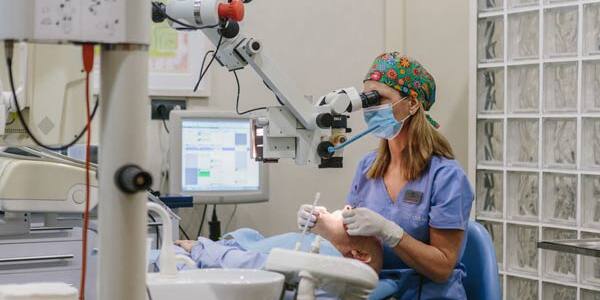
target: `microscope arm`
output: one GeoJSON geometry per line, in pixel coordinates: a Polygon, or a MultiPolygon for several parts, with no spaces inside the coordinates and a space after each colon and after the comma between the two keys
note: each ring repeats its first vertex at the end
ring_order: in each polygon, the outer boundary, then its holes
{"type": "Polygon", "coordinates": [[[249,65],[276,96],[281,105],[267,108],[266,116],[257,120],[256,124],[264,129],[263,161],[277,161],[281,158],[292,158],[299,165],[320,163],[320,167],[342,167],[342,150],[332,155],[318,150],[321,144],[336,145],[346,140],[346,135],[350,130],[347,125],[347,114],[378,103],[380,96],[361,94],[353,87],[334,91],[315,101],[298,90],[284,72],[279,71],[277,64],[270,60],[261,42],[253,38],[241,35],[238,23],[244,16],[244,6],[241,0],[233,0],[229,3],[224,0],[171,0],[165,5],[154,4],[154,17],[163,14],[163,18],[153,18],[156,23],[168,18],[171,27],[177,30],[187,30],[194,29],[201,30],[218,49],[216,56],[217,61],[230,71],[240,70],[249,65]]]}

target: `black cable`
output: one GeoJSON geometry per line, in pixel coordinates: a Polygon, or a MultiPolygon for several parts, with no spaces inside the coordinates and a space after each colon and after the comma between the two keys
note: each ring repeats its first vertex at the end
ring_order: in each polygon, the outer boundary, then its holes
{"type": "Polygon", "coordinates": [[[204,68],[207,56],[212,53],[215,53],[215,50],[211,50],[207,51],[204,55],[203,60],[201,66],[201,70],[205,69],[204,68]]]}
{"type": "Polygon", "coordinates": [[[156,197],[160,200],[159,196],[160,198],[160,192],[158,191],[153,190],[150,186],[147,190],[147,192],[148,192],[156,197]]]}
{"type": "Polygon", "coordinates": [[[223,39],[223,35],[220,35],[220,37],[215,50],[212,57],[207,66],[204,70],[201,68],[199,78],[195,86],[193,91],[196,92],[202,80],[208,71],[210,67],[214,61],[222,44],[223,39]]]}
{"type": "Polygon", "coordinates": [[[162,120],[163,126],[165,130],[167,133],[168,134],[170,134],[170,132],[167,126],[166,121],[163,117],[162,120]]]}
{"type": "MultiPolygon", "coordinates": [[[[213,53],[214,55],[215,51],[216,50],[209,50],[204,54],[200,70],[200,76],[202,75],[205,65],[206,60],[209,54],[213,53]]],[[[194,88],[196,89],[200,82],[201,78],[200,77],[194,88]]]]}
{"type": "Polygon", "coordinates": [[[204,208],[202,215],[201,221],[200,223],[198,232],[197,236],[200,237],[201,235],[201,234],[205,220],[208,207],[208,205],[205,205],[204,208]]]}
{"type": "Polygon", "coordinates": [[[160,104],[156,109],[162,121],[163,126],[168,135],[169,133],[170,135],[170,131],[167,126],[166,121],[169,117],[169,112],[166,106],[162,104],[160,104]]]}
{"type": "Polygon", "coordinates": [[[422,289],[423,287],[424,277],[421,275],[419,275],[419,283],[418,292],[418,296],[417,300],[421,300],[422,289]]]}
{"type": "MultiPolygon", "coordinates": [[[[88,128],[87,124],[75,138],[74,140],[65,145],[57,147],[54,147],[43,144],[36,136],[34,136],[26,122],[21,110],[17,97],[15,88],[13,75],[12,68],[12,59],[7,57],[6,61],[8,69],[9,80],[15,104],[17,114],[18,118],[22,125],[25,130],[29,136],[34,142],[38,146],[51,151],[62,151],[67,149],[76,144],[83,136],[86,132],[88,128]]],[[[93,111],[91,114],[91,119],[93,119],[97,111],[99,101],[97,97],[93,111]]]]}
{"type": "Polygon", "coordinates": [[[184,27],[189,30],[198,30],[210,28],[214,28],[219,26],[222,24],[218,23],[213,25],[199,26],[190,25],[179,21],[175,19],[170,16],[164,11],[163,12],[161,6],[156,2],[151,2],[153,6],[157,9],[162,11],[162,14],[169,20],[172,22],[184,27]]]}
{"type": "Polygon", "coordinates": [[[281,106],[285,106],[285,105],[277,95],[271,88],[272,87],[269,87],[267,83],[263,80],[263,82],[266,88],[270,90],[272,92],[276,99],[279,103],[281,106]]]}
{"type": "Polygon", "coordinates": [[[179,229],[182,234],[183,232],[184,238],[185,236],[186,240],[190,240],[190,239],[188,235],[184,229],[183,229],[181,225],[179,225],[179,229]]]}
{"type": "Polygon", "coordinates": [[[148,300],[153,300],[152,296],[151,295],[150,290],[147,284],[146,286],[146,292],[148,296],[148,300]]]}
{"type": "MultiPolygon", "coordinates": [[[[181,225],[178,226],[178,227],[181,233],[183,233],[184,237],[188,240],[189,240],[189,237],[185,230],[183,229],[181,225]]],[[[147,191],[154,195],[154,196],[159,197],[160,193],[151,189],[149,187],[147,191]]],[[[149,215],[153,222],[156,222],[153,216],[149,213],[148,215],[149,215]]],[[[158,234],[158,229],[157,230],[157,235],[159,239],[160,237],[158,234]]],[[[166,205],[162,200],[161,201],[162,203],[166,205]]],[[[166,221],[162,221],[163,223],[166,221]]],[[[160,198],[159,199],[160,201],[160,198]]],[[[157,227],[158,228],[158,225],[157,227]]]]}
{"type": "Polygon", "coordinates": [[[239,103],[241,91],[241,89],[238,74],[237,76],[237,71],[233,71],[233,75],[234,74],[237,86],[237,91],[236,108],[236,112],[238,115],[242,115],[247,114],[251,112],[262,110],[266,110],[268,108],[266,107],[260,107],[252,109],[242,112],[239,111],[239,103]]]}
{"type": "MultiPolygon", "coordinates": [[[[160,249],[160,225],[159,227],[157,223],[155,227],[156,229],[156,234],[157,238],[156,243],[156,248],[159,249],[160,249]]],[[[148,213],[148,215],[154,224],[155,222],[156,224],[156,220],[154,216],[150,213],[148,213]]]]}

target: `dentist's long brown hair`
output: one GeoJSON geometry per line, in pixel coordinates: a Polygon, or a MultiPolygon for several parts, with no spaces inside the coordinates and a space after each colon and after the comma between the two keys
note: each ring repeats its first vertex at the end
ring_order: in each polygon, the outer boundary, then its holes
{"type": "MultiPolygon", "coordinates": [[[[405,126],[408,126],[408,139],[406,147],[402,151],[402,167],[405,179],[410,181],[418,179],[427,167],[432,156],[435,155],[444,157],[450,159],[454,159],[453,151],[450,144],[447,139],[432,126],[427,119],[425,113],[421,107],[408,121],[405,126]]],[[[391,160],[391,155],[387,140],[382,139],[379,146],[376,159],[367,173],[368,179],[383,178],[391,160]]]]}

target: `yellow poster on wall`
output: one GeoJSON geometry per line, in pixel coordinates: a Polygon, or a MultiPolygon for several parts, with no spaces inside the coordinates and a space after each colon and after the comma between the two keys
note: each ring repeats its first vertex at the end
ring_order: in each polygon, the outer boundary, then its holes
{"type": "Polygon", "coordinates": [[[157,73],[187,73],[189,65],[189,40],[188,33],[174,31],[166,21],[158,24],[153,22],[151,30],[151,43],[149,51],[150,59],[150,72],[157,73]]]}

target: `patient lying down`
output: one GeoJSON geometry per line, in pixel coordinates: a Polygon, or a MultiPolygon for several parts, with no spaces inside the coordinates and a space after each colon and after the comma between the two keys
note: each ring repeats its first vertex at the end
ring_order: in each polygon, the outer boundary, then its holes
{"type": "MultiPolygon", "coordinates": [[[[182,240],[174,242],[180,247],[177,252],[189,255],[197,264],[201,268],[251,268],[260,269],[264,267],[268,254],[272,248],[279,248],[292,249],[300,237],[300,233],[289,233],[266,238],[262,237],[258,232],[250,229],[240,229],[224,236],[222,240],[216,242],[200,237],[198,241],[182,240]]],[[[375,237],[348,236],[344,228],[341,211],[330,213],[326,211],[321,211],[317,222],[310,235],[305,238],[303,245],[304,250],[308,249],[316,234],[326,239],[321,246],[321,254],[339,256],[358,260],[370,266],[377,274],[382,268],[382,245],[375,237]]]]}

